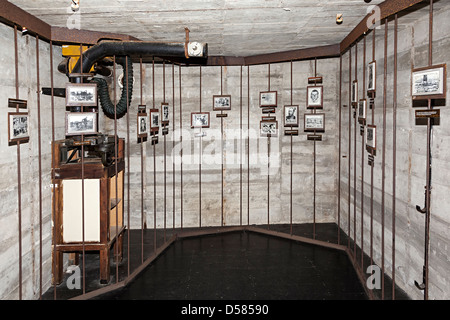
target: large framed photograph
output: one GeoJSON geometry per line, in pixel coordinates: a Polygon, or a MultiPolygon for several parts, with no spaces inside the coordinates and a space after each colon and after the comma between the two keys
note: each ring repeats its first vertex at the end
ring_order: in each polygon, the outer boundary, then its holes
{"type": "Polygon", "coordinates": [[[357,80],[355,80],[352,82],[351,93],[351,101],[353,106],[356,106],[358,102],[358,84],[357,80]]]}
{"type": "Polygon", "coordinates": [[[270,106],[276,107],[277,105],[277,91],[262,91],[264,92],[260,92],[260,106],[263,107],[272,107],[270,106]]]}
{"type": "Polygon", "coordinates": [[[9,143],[12,143],[20,141],[24,141],[29,139],[29,114],[22,112],[9,112],[8,115],[8,139],[9,143]]]}
{"type": "Polygon", "coordinates": [[[359,103],[358,104],[358,121],[361,123],[365,123],[366,119],[367,109],[367,103],[366,99],[360,99],[359,103]]]}
{"type": "Polygon", "coordinates": [[[299,118],[299,106],[297,105],[285,105],[284,108],[284,126],[287,127],[298,127],[299,123],[298,116],[299,118]]]}
{"type": "Polygon", "coordinates": [[[372,125],[367,125],[365,129],[365,140],[366,148],[369,152],[372,151],[376,151],[376,126],[372,125]]]}
{"type": "Polygon", "coordinates": [[[261,120],[260,123],[260,135],[263,137],[268,137],[277,136],[278,132],[278,121],[274,120],[261,120]]]}
{"type": "Polygon", "coordinates": [[[322,132],[325,131],[325,114],[323,113],[316,113],[314,114],[305,114],[304,117],[304,131],[309,132],[313,132],[318,131],[322,132]]]}
{"type": "Polygon", "coordinates": [[[213,98],[213,110],[216,111],[227,110],[231,110],[231,95],[214,95],[213,98]]]}
{"type": "Polygon", "coordinates": [[[160,113],[158,109],[150,109],[150,132],[153,133],[157,132],[159,131],[160,123],[160,113]]]}
{"type": "Polygon", "coordinates": [[[97,134],[97,112],[66,112],[65,130],[66,136],[76,135],[80,135],[97,134]]]}
{"type": "Polygon", "coordinates": [[[161,124],[166,125],[168,125],[169,124],[170,112],[169,104],[167,103],[161,103],[161,124]]]}
{"type": "Polygon", "coordinates": [[[446,99],[446,64],[441,65],[436,65],[431,67],[419,68],[412,70],[412,96],[414,100],[427,99],[446,99]]]}
{"type": "Polygon", "coordinates": [[[323,106],[323,86],[308,86],[307,89],[307,108],[311,109],[312,108],[322,108],[323,106]]]}
{"type": "Polygon", "coordinates": [[[367,92],[375,92],[376,90],[376,61],[373,61],[369,63],[367,68],[367,92]]]}
{"type": "Polygon", "coordinates": [[[97,87],[96,83],[70,83],[66,85],[66,106],[97,106],[97,87]]]}
{"type": "Polygon", "coordinates": [[[209,128],[210,124],[210,116],[209,112],[194,112],[192,113],[191,114],[191,128],[209,128]]]}

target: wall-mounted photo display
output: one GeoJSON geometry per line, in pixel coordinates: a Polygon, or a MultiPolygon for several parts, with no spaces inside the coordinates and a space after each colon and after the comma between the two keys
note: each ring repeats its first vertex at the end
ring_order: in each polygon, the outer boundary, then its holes
{"type": "Polygon", "coordinates": [[[191,128],[209,128],[210,124],[210,116],[209,112],[194,112],[192,113],[191,114],[191,128]]]}
{"type": "Polygon", "coordinates": [[[361,122],[359,123],[364,124],[366,122],[367,106],[367,100],[365,99],[360,99],[358,105],[358,122],[361,122]]]}
{"type": "Polygon", "coordinates": [[[97,112],[66,112],[65,131],[66,136],[77,135],[82,135],[97,134],[97,112]]]}
{"type": "Polygon", "coordinates": [[[284,108],[284,126],[287,127],[298,127],[299,125],[299,106],[297,105],[285,105],[284,108]]]}
{"type": "Polygon", "coordinates": [[[9,98],[8,101],[8,106],[9,108],[13,108],[18,109],[16,108],[22,109],[26,109],[27,107],[27,100],[17,99],[13,98],[9,98]]]}
{"type": "Polygon", "coordinates": [[[412,70],[412,96],[414,100],[429,99],[446,99],[446,64],[441,64],[430,67],[418,68],[412,70]]]}
{"type": "Polygon", "coordinates": [[[157,134],[159,132],[160,122],[160,113],[158,109],[150,109],[150,131],[152,135],[155,134],[157,134]]]}
{"type": "Polygon", "coordinates": [[[307,89],[307,108],[309,109],[318,108],[322,108],[323,106],[323,86],[308,86],[307,89]]]}
{"type": "Polygon", "coordinates": [[[66,85],[66,106],[97,106],[97,87],[96,83],[70,83],[66,85]]]}
{"type": "Polygon", "coordinates": [[[8,115],[8,139],[9,143],[14,143],[20,141],[25,141],[29,139],[29,114],[22,112],[9,112],[8,115]]]}
{"type": "Polygon", "coordinates": [[[231,95],[214,95],[213,98],[213,110],[216,111],[227,110],[231,110],[231,95]]]}
{"type": "Polygon", "coordinates": [[[373,61],[369,63],[367,69],[367,91],[368,93],[372,93],[376,91],[376,61],[373,61]]]}
{"type": "Polygon", "coordinates": [[[376,151],[376,126],[372,125],[367,125],[365,129],[365,138],[366,150],[370,152],[372,151],[376,151]]]}
{"type": "Polygon", "coordinates": [[[323,113],[318,113],[314,114],[304,114],[304,131],[307,132],[311,132],[318,131],[322,132],[325,131],[325,114],[323,113]]]}
{"type": "Polygon", "coordinates": [[[139,139],[147,138],[148,134],[149,123],[148,122],[148,115],[146,112],[146,107],[142,105],[138,107],[137,120],[137,135],[139,139]]]}
{"type": "Polygon", "coordinates": [[[355,80],[352,82],[351,93],[351,98],[352,106],[357,106],[358,102],[358,84],[357,80],[355,80]]]}
{"type": "Polygon", "coordinates": [[[160,114],[161,124],[163,125],[167,125],[169,124],[170,112],[170,108],[168,103],[163,103],[165,102],[161,103],[161,116],[160,114]]]}
{"type": "Polygon", "coordinates": [[[276,107],[277,105],[277,91],[262,91],[264,92],[260,92],[260,106],[263,107],[276,107]]]}
{"type": "Polygon", "coordinates": [[[268,137],[277,136],[278,134],[278,121],[274,120],[273,120],[264,119],[260,121],[260,135],[263,137],[268,137]]]}

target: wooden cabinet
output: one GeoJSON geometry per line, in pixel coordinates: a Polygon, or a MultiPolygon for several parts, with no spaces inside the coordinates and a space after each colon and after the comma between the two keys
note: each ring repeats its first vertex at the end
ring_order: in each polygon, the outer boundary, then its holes
{"type": "Polygon", "coordinates": [[[118,139],[117,152],[117,159],[113,159],[112,164],[105,166],[99,157],[85,157],[81,160],[81,150],[76,148],[66,149],[65,140],[56,141],[53,145],[53,195],[54,199],[53,212],[53,270],[53,283],[60,284],[63,279],[63,253],[74,253],[76,258],[82,251],[98,251],[100,258],[100,281],[108,284],[110,277],[110,250],[115,245],[113,252],[117,252],[118,262],[122,259],[123,236],[125,229],[123,214],[124,203],[123,199],[124,191],[124,139],[118,139]],[[71,159],[70,163],[61,161],[61,159],[71,159]]]}

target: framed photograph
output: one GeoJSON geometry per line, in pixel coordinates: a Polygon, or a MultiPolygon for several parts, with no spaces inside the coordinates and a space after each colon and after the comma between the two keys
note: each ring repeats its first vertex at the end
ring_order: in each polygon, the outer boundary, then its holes
{"type": "Polygon", "coordinates": [[[367,109],[367,103],[366,99],[361,99],[358,104],[358,121],[364,123],[366,119],[367,109]]]}
{"type": "Polygon", "coordinates": [[[13,144],[14,142],[28,140],[29,138],[29,114],[22,112],[9,112],[8,115],[8,141],[13,144]]]}
{"type": "Polygon", "coordinates": [[[351,99],[352,105],[357,105],[358,101],[358,84],[357,80],[355,80],[352,82],[351,93],[351,99]]]}
{"type": "Polygon", "coordinates": [[[325,114],[323,113],[318,113],[316,114],[305,114],[304,117],[304,131],[308,132],[313,131],[325,131],[325,114]]]}
{"type": "Polygon", "coordinates": [[[70,83],[66,85],[66,106],[97,106],[97,85],[94,83],[70,83]]]}
{"type": "Polygon", "coordinates": [[[431,67],[419,68],[412,70],[412,97],[417,100],[424,99],[446,99],[446,64],[441,65],[436,65],[431,67]]]}
{"type": "Polygon", "coordinates": [[[169,104],[167,103],[161,103],[161,114],[160,118],[161,120],[161,124],[166,125],[168,125],[169,124],[170,112],[169,104]]]}
{"type": "Polygon", "coordinates": [[[210,116],[209,112],[194,112],[192,113],[191,114],[191,128],[209,128],[210,124],[210,116]]]}
{"type": "Polygon", "coordinates": [[[284,126],[287,127],[298,127],[299,123],[298,116],[299,118],[299,109],[298,105],[285,105],[284,108],[284,126]]]}
{"type": "Polygon", "coordinates": [[[159,131],[160,123],[160,113],[158,109],[150,109],[150,130],[153,134],[153,132],[157,132],[159,131]]]}
{"type": "Polygon", "coordinates": [[[148,117],[147,113],[138,113],[137,116],[137,134],[139,138],[146,138],[147,136],[149,126],[148,121],[148,117]]]}
{"type": "Polygon", "coordinates": [[[367,75],[367,91],[370,92],[375,92],[376,90],[376,61],[373,61],[368,64],[367,75]]]}
{"type": "Polygon", "coordinates": [[[278,121],[274,120],[264,120],[260,121],[260,135],[264,137],[277,136],[278,132],[278,121]]]}
{"type": "Polygon", "coordinates": [[[216,111],[227,110],[231,110],[231,95],[214,95],[213,98],[213,110],[216,111]]]}
{"type": "Polygon", "coordinates": [[[260,92],[260,106],[263,107],[269,107],[273,106],[276,107],[277,105],[277,91],[263,91],[265,92],[260,92]]]}
{"type": "Polygon", "coordinates": [[[365,129],[365,140],[366,148],[369,152],[371,151],[375,151],[376,149],[376,126],[372,125],[367,125],[365,129]]]}
{"type": "Polygon", "coordinates": [[[66,112],[66,116],[65,129],[66,136],[74,135],[95,134],[97,133],[97,112],[66,112]]]}
{"type": "Polygon", "coordinates": [[[307,89],[307,108],[322,108],[323,106],[323,86],[308,86],[307,89]]]}

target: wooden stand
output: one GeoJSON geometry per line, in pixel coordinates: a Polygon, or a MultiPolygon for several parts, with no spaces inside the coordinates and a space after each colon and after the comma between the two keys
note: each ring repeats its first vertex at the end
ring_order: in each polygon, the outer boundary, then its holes
{"type": "MultiPolygon", "coordinates": [[[[53,277],[51,281],[55,284],[60,284],[63,279],[63,253],[72,253],[70,260],[77,262],[79,253],[85,251],[98,251],[100,256],[100,283],[108,283],[110,279],[110,250],[113,245],[117,246],[117,262],[122,260],[123,236],[125,228],[123,216],[124,174],[124,139],[118,139],[118,156],[111,166],[104,166],[99,158],[83,158],[83,167],[80,158],[70,163],[60,163],[60,156],[61,148],[64,144],[64,140],[56,141],[52,146],[54,166],[53,195],[55,203],[53,210],[53,246],[52,250],[53,258],[52,271],[53,277]]],[[[74,150],[68,152],[80,152],[74,150]]]]}

